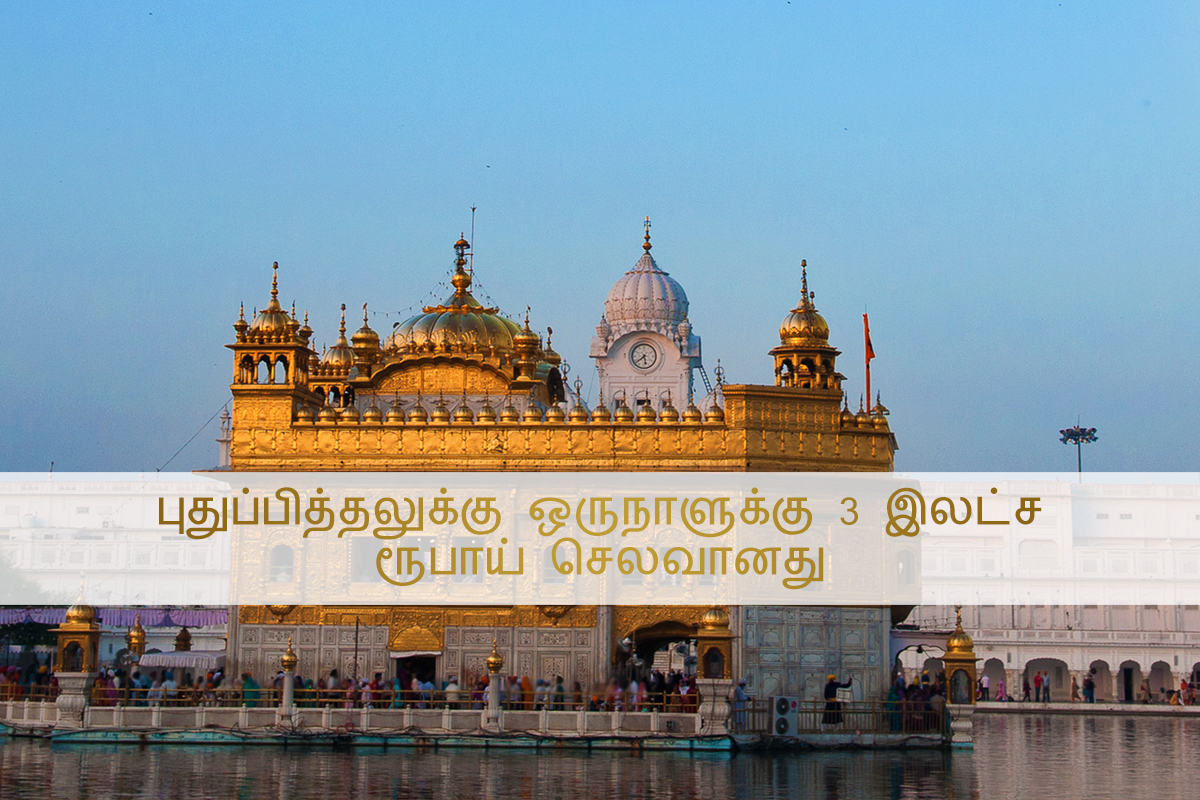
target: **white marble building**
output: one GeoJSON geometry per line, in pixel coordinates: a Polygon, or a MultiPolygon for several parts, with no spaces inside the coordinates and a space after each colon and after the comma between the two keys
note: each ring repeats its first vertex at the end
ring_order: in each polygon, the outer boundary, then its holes
{"type": "MultiPolygon", "coordinates": [[[[1179,688],[1180,680],[1200,681],[1200,605],[1196,604],[1195,588],[1200,577],[1200,486],[1179,483],[1079,484],[1062,481],[1002,483],[1002,494],[1041,496],[1044,522],[1024,527],[1003,541],[989,530],[973,526],[937,526],[923,549],[922,577],[966,584],[987,576],[1011,576],[1019,600],[1021,581],[1061,580],[1062,594],[1059,603],[1031,595],[1029,602],[969,605],[963,608],[963,624],[973,634],[981,674],[988,675],[992,697],[1002,677],[1009,692],[1020,691],[1023,680],[1042,670],[1050,673],[1053,700],[1069,700],[1072,676],[1082,685],[1083,674],[1095,667],[1098,701],[1134,701],[1145,678],[1157,702],[1160,688],[1179,688]]],[[[937,666],[940,649],[922,631],[949,630],[955,616],[950,606],[922,606],[914,610],[905,623],[921,629],[897,631],[892,650],[911,645],[899,658],[907,673],[937,666]],[[914,648],[923,639],[920,655],[914,648]]],[[[972,495],[967,484],[923,485],[926,497],[972,495]]]]}
{"type": "Polygon", "coordinates": [[[693,393],[693,371],[701,367],[701,340],[693,331],[688,315],[688,298],[681,285],[658,266],[651,254],[648,219],[643,254],[632,270],[627,272],[614,284],[605,301],[605,309],[592,341],[590,356],[595,360],[603,402],[613,410],[622,399],[631,408],[648,404],[657,411],[665,405],[669,395],[672,404],[682,410],[693,393]]]}

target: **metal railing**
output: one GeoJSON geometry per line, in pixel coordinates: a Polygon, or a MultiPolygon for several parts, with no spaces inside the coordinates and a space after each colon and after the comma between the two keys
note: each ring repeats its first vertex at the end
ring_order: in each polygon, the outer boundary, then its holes
{"type": "Polygon", "coordinates": [[[782,732],[776,728],[777,717],[772,699],[750,698],[741,709],[736,701],[731,704],[730,729],[736,732],[757,733],[771,735],[787,735],[829,733],[945,735],[948,731],[947,715],[943,707],[939,708],[926,701],[856,701],[831,704],[824,700],[815,699],[799,701],[797,710],[789,719],[786,732],[782,732]]]}
{"type": "MultiPolygon", "coordinates": [[[[276,707],[282,702],[282,690],[270,687],[246,690],[234,687],[202,688],[190,687],[168,688],[113,688],[93,685],[89,699],[90,705],[100,707],[198,707],[276,707]]],[[[387,687],[378,689],[294,689],[293,701],[298,708],[450,709],[455,710],[482,710],[486,704],[486,694],[477,690],[444,691],[440,690],[393,690],[387,687]]],[[[699,698],[697,694],[646,693],[636,699],[607,697],[603,694],[580,695],[568,690],[563,695],[510,692],[501,695],[500,708],[509,711],[605,711],[683,713],[698,713],[699,698]]]]}
{"type": "Polygon", "coordinates": [[[54,701],[58,695],[58,687],[49,685],[36,685],[22,686],[18,684],[7,683],[0,685],[0,703],[11,700],[39,702],[54,701]]]}

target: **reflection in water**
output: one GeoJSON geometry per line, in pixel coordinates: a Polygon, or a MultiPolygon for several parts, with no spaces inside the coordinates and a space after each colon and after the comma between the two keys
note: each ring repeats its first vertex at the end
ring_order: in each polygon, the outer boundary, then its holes
{"type": "Polygon", "coordinates": [[[864,797],[918,798],[1015,796],[1184,797],[1186,766],[1200,744],[1200,720],[1021,716],[978,717],[976,751],[849,751],[722,755],[560,751],[510,751],[249,746],[52,746],[32,740],[0,740],[0,798],[157,797],[197,798],[220,797],[290,799],[333,795],[371,798],[469,796],[484,798],[550,797],[571,800],[629,797],[843,798],[864,797]]]}

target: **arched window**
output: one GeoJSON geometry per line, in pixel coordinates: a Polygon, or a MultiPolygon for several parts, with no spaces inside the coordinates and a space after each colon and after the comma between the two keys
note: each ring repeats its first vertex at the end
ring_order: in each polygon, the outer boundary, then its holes
{"type": "Polygon", "coordinates": [[[237,383],[248,384],[254,382],[255,367],[253,358],[249,355],[244,355],[239,364],[239,369],[237,383]]]}
{"type": "Polygon", "coordinates": [[[292,547],[285,545],[278,545],[271,549],[269,582],[274,583],[289,583],[293,581],[294,569],[294,553],[292,547]]]}
{"type": "Polygon", "coordinates": [[[275,361],[274,376],[274,383],[283,384],[288,382],[288,364],[285,357],[281,356],[275,361]]]}
{"type": "Polygon", "coordinates": [[[271,362],[267,356],[263,356],[258,362],[256,383],[261,384],[269,384],[271,381],[271,362]]]}

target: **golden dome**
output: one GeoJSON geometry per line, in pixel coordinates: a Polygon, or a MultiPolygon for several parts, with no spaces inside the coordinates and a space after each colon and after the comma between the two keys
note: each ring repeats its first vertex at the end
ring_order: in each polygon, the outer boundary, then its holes
{"type": "Polygon", "coordinates": [[[590,416],[588,411],[578,400],[572,408],[567,419],[571,423],[580,424],[584,424],[588,423],[590,416]]]}
{"type": "Polygon", "coordinates": [[[318,421],[323,422],[332,422],[336,421],[338,415],[338,411],[330,405],[325,405],[320,411],[317,416],[318,421]]]}
{"type": "Polygon", "coordinates": [[[316,417],[314,410],[309,406],[306,405],[299,408],[296,414],[297,421],[302,422],[313,422],[316,417]]]}
{"type": "Polygon", "coordinates": [[[520,413],[516,407],[513,404],[510,396],[506,405],[503,409],[500,416],[500,421],[506,423],[517,423],[520,419],[520,413]]]}
{"type": "Polygon", "coordinates": [[[359,349],[374,350],[379,348],[380,339],[378,334],[368,325],[368,316],[367,305],[364,304],[363,326],[352,336],[351,341],[355,350],[359,349]]]}
{"type": "Polygon", "coordinates": [[[703,421],[703,416],[699,409],[695,406],[694,402],[690,401],[683,414],[683,422],[688,423],[699,423],[703,421]]]}
{"type": "Polygon", "coordinates": [[[714,630],[729,627],[730,619],[728,613],[720,607],[714,606],[704,613],[700,621],[700,626],[706,630],[714,630]]]}
{"type": "Polygon", "coordinates": [[[363,421],[367,422],[378,423],[382,421],[383,413],[381,409],[376,405],[372,403],[363,414],[363,421]]]}
{"type": "Polygon", "coordinates": [[[640,423],[652,423],[656,421],[657,415],[650,403],[643,404],[645,405],[640,406],[636,414],[636,421],[640,423]]]}
{"type": "Polygon", "coordinates": [[[353,405],[350,405],[343,408],[338,416],[342,421],[353,422],[357,422],[361,420],[361,414],[357,408],[353,405]]]}
{"type": "Polygon", "coordinates": [[[469,245],[461,238],[456,244],[455,270],[451,279],[455,292],[440,305],[424,307],[421,314],[416,315],[397,326],[386,342],[385,350],[403,353],[414,352],[454,351],[497,355],[511,355],[515,350],[515,340],[521,329],[516,323],[498,313],[498,308],[482,306],[469,292],[474,279],[465,269],[464,251],[469,245]]]}
{"type": "Polygon", "coordinates": [[[962,626],[961,613],[961,606],[956,606],[956,628],[948,638],[946,648],[948,653],[969,653],[973,655],[973,640],[971,636],[965,632],[962,626]]]}
{"type": "Polygon", "coordinates": [[[273,275],[271,297],[267,307],[256,315],[250,327],[251,331],[263,333],[281,333],[289,330],[289,326],[293,321],[278,301],[277,278],[278,262],[274,262],[273,267],[273,275]]]}
{"type": "Polygon", "coordinates": [[[86,604],[80,599],[67,610],[64,621],[68,624],[91,624],[95,622],[96,616],[94,608],[86,604]]]}
{"type": "Polygon", "coordinates": [[[725,420],[725,416],[722,408],[714,403],[704,415],[705,421],[711,423],[723,423],[725,420]]]}
{"type": "Polygon", "coordinates": [[[677,409],[671,403],[670,395],[668,394],[667,400],[660,414],[660,421],[668,423],[677,423],[680,419],[680,415],[677,409]]]}
{"type": "Polygon", "coordinates": [[[829,337],[829,325],[817,311],[813,303],[814,295],[808,292],[806,272],[806,261],[802,261],[802,291],[799,303],[781,323],[779,333],[782,344],[789,345],[814,344],[827,346],[829,337]]]}
{"type": "Polygon", "coordinates": [[[615,421],[619,423],[631,423],[634,419],[634,414],[623,398],[619,403],[615,413],[615,421]]]}
{"type": "Polygon", "coordinates": [[[321,360],[322,367],[348,368],[354,365],[354,352],[345,336],[346,329],[345,320],[345,304],[341,305],[341,321],[339,331],[339,336],[334,346],[329,349],[321,360]]]}
{"type": "Polygon", "coordinates": [[[430,421],[434,423],[447,423],[450,418],[450,412],[445,406],[443,397],[439,397],[438,402],[433,411],[430,417],[430,421]]]}
{"type": "Polygon", "coordinates": [[[429,415],[427,411],[421,403],[420,404],[419,396],[416,404],[408,416],[408,421],[412,423],[427,423],[429,419],[429,415]]]}
{"type": "Polygon", "coordinates": [[[401,405],[398,401],[390,407],[385,417],[385,421],[389,423],[401,423],[405,421],[405,414],[401,405]]]}
{"type": "Polygon", "coordinates": [[[144,652],[146,641],[146,633],[140,622],[140,614],[136,614],[135,624],[126,634],[125,639],[128,649],[140,655],[144,652]]]}
{"type": "Polygon", "coordinates": [[[455,410],[452,416],[452,422],[458,424],[471,424],[474,420],[474,413],[464,398],[460,404],[455,410]]]}
{"type": "Polygon", "coordinates": [[[485,396],[484,403],[480,409],[478,416],[478,421],[484,423],[496,423],[498,416],[496,410],[491,405],[489,399],[485,396]]]}
{"type": "Polygon", "coordinates": [[[536,403],[531,399],[526,408],[522,416],[522,421],[526,423],[541,423],[543,420],[543,413],[536,403]]]}
{"type": "Polygon", "coordinates": [[[566,417],[566,413],[560,405],[556,403],[549,405],[546,411],[546,423],[563,423],[566,417]]]}
{"type": "Polygon", "coordinates": [[[175,645],[175,650],[179,652],[185,652],[190,651],[192,636],[188,628],[185,626],[181,628],[174,641],[175,645]]]}
{"type": "Polygon", "coordinates": [[[843,427],[854,427],[857,423],[856,417],[850,410],[848,406],[848,402],[844,397],[844,403],[842,411],[840,413],[840,422],[843,427]]]}
{"type": "Polygon", "coordinates": [[[601,401],[592,412],[591,417],[593,423],[602,424],[606,424],[611,421],[612,416],[609,408],[601,401]]]}

